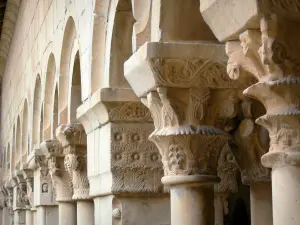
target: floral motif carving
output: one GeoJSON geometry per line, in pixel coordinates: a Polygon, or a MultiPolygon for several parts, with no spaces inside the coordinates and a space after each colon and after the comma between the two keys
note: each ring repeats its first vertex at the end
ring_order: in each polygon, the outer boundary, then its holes
{"type": "Polygon", "coordinates": [[[107,107],[110,120],[115,121],[115,120],[126,121],[152,121],[151,116],[149,111],[144,105],[139,102],[130,102],[126,103],[122,102],[124,103],[104,103],[107,107]]]}
{"type": "Polygon", "coordinates": [[[143,128],[138,128],[138,126],[126,127],[119,126],[112,129],[112,147],[111,168],[113,176],[113,185],[112,189],[114,193],[129,193],[144,194],[146,193],[151,194],[160,193],[164,190],[160,180],[163,174],[162,166],[159,153],[157,149],[153,143],[147,140],[147,136],[150,134],[152,127],[149,123],[146,127],[145,123],[143,128]]]}
{"type": "Polygon", "coordinates": [[[157,78],[157,82],[161,85],[166,85],[172,87],[187,87],[206,86],[212,88],[216,88],[235,87],[235,83],[229,79],[226,73],[226,66],[223,62],[206,60],[198,59],[174,59],[156,58],[151,61],[151,66],[157,78]]]}
{"type": "Polygon", "coordinates": [[[203,175],[217,175],[217,162],[223,145],[225,144],[229,137],[224,133],[216,129],[212,128],[205,127],[201,128],[201,126],[197,132],[197,133],[190,135],[183,135],[179,134],[175,135],[161,136],[155,135],[151,136],[151,140],[156,144],[162,156],[162,160],[164,167],[164,171],[165,175],[190,175],[194,174],[203,175]]]}

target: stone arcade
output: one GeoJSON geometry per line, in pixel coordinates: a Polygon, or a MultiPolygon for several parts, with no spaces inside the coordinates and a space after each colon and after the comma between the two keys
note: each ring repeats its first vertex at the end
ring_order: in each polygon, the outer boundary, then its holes
{"type": "Polygon", "coordinates": [[[300,219],[300,0],[2,0],[0,7],[5,12],[1,26],[0,53],[1,107],[0,140],[0,225],[251,225],[300,225],[300,219]]]}

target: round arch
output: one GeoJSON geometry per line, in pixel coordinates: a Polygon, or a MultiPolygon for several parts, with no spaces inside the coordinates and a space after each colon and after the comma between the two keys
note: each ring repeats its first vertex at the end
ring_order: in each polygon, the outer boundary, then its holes
{"type": "Polygon", "coordinates": [[[34,148],[38,148],[40,143],[40,119],[42,103],[41,92],[41,80],[40,75],[37,75],[36,81],[35,84],[33,100],[33,114],[32,133],[32,147],[34,148]]]}
{"type": "Polygon", "coordinates": [[[22,130],[22,163],[26,163],[28,151],[28,138],[29,134],[28,130],[29,128],[28,111],[28,104],[27,99],[25,99],[23,109],[23,113],[22,130]]]}
{"type": "Polygon", "coordinates": [[[68,119],[68,113],[69,115],[68,108],[68,86],[69,78],[71,70],[71,62],[72,54],[74,50],[74,48],[76,37],[76,28],[74,20],[72,17],[69,17],[67,21],[64,33],[61,56],[60,66],[59,83],[59,100],[58,104],[59,120],[59,124],[62,124],[67,123],[68,119]]]}
{"type": "Polygon", "coordinates": [[[46,74],[45,88],[44,103],[44,111],[43,126],[44,128],[43,133],[44,139],[48,139],[51,138],[51,121],[52,117],[51,115],[53,111],[52,106],[53,108],[53,97],[55,85],[56,69],[56,63],[55,58],[53,53],[51,53],[48,59],[47,69],[46,74]]]}

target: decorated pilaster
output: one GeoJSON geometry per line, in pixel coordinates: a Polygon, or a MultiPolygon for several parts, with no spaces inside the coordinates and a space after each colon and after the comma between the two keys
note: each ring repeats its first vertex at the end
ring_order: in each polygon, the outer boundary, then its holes
{"type": "Polygon", "coordinates": [[[87,175],[87,166],[86,159],[87,155],[86,146],[86,135],[83,126],[80,124],[70,124],[68,125],[61,125],[57,130],[56,135],[61,144],[65,154],[64,163],[65,168],[69,175],[72,180],[73,195],[72,198],[73,200],[77,201],[77,225],[85,225],[94,224],[93,219],[94,212],[93,201],[91,201],[89,194],[89,183],[87,175]]]}
{"type": "Polygon", "coordinates": [[[231,137],[222,129],[230,129],[229,120],[236,115],[237,91],[237,84],[226,77],[226,73],[224,49],[223,45],[213,44],[208,45],[200,43],[169,42],[171,43],[147,43],[138,50],[125,64],[125,76],[136,94],[149,109],[154,121],[155,129],[148,138],[155,143],[159,150],[164,169],[164,176],[161,181],[170,188],[171,200],[171,225],[178,225],[183,224],[190,225],[214,225],[214,184],[219,182],[217,171],[218,160],[222,149],[231,137]]]}
{"type": "Polygon", "coordinates": [[[76,206],[72,198],[73,194],[73,188],[72,179],[69,173],[65,168],[64,163],[65,152],[58,140],[46,140],[41,144],[41,148],[46,158],[48,163],[49,173],[51,177],[53,184],[55,188],[56,201],[58,202],[59,208],[59,225],[76,225],[76,206]]]}
{"type": "Polygon", "coordinates": [[[300,96],[299,45],[300,32],[299,31],[300,19],[299,0],[287,1],[283,0],[273,1],[262,1],[250,0],[245,4],[231,3],[236,7],[229,7],[223,12],[215,9],[214,4],[222,5],[226,1],[220,0],[209,6],[205,0],[200,2],[202,14],[217,37],[221,41],[227,41],[227,51],[229,56],[228,69],[229,75],[232,79],[243,80],[251,75],[256,78],[258,82],[245,89],[244,94],[261,102],[266,110],[266,114],[258,118],[255,122],[269,130],[270,144],[269,152],[263,155],[261,161],[264,166],[272,169],[273,225],[279,225],[283,224],[290,225],[300,224],[299,206],[300,196],[298,189],[300,185],[300,172],[299,161],[300,105],[299,100],[300,96]],[[226,21],[228,29],[219,30],[219,26],[214,21],[220,16],[224,16],[223,21],[226,21]],[[247,11],[252,15],[241,13],[247,11]],[[243,18],[235,18],[241,14],[243,18]],[[230,11],[230,14],[223,13],[230,11]],[[228,15],[236,15],[232,17],[228,15]]]}
{"type": "Polygon", "coordinates": [[[153,124],[149,110],[144,106],[129,88],[125,89],[118,88],[114,89],[109,88],[105,88],[98,91],[77,110],[77,117],[84,127],[87,135],[88,147],[87,145],[88,156],[87,160],[88,170],[88,177],[90,185],[90,196],[94,199],[95,215],[95,224],[121,225],[137,223],[142,225],[150,223],[157,224],[169,224],[169,199],[167,193],[165,193],[161,180],[163,173],[162,164],[160,160],[160,155],[154,144],[147,139],[153,129],[153,124]],[[131,216],[134,210],[136,216],[131,216]],[[144,205],[148,206],[146,210],[144,205]]]}
{"type": "Polygon", "coordinates": [[[214,186],[215,192],[215,197],[214,195],[215,203],[215,225],[225,225],[225,218],[229,218],[229,209],[228,198],[230,194],[238,192],[238,185],[237,181],[238,169],[239,169],[236,161],[234,157],[228,144],[226,144],[222,150],[220,156],[218,160],[218,164],[217,173],[220,179],[220,183],[214,186]]]}

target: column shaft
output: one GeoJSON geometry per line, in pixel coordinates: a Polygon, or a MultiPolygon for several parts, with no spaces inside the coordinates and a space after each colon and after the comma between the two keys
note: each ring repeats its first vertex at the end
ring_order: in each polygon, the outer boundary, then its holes
{"type": "Polygon", "coordinates": [[[170,187],[171,201],[171,225],[214,225],[214,191],[212,186],[191,186],[178,185],[170,187]]]}
{"type": "Polygon", "coordinates": [[[273,224],[272,209],[272,192],[271,183],[254,183],[250,185],[251,211],[251,224],[254,225],[260,225],[273,224]]]}
{"type": "Polygon", "coordinates": [[[300,206],[300,170],[299,166],[285,166],[287,167],[275,168],[272,171],[272,180],[273,202],[273,213],[274,225],[300,225],[300,212],[299,214],[300,206]]]}
{"type": "Polygon", "coordinates": [[[215,208],[215,223],[213,224],[218,225],[224,225],[224,214],[223,205],[222,196],[221,196],[217,194],[215,197],[215,206],[214,204],[215,208]]]}
{"type": "Polygon", "coordinates": [[[40,225],[46,225],[46,207],[44,206],[40,206],[38,207],[37,208],[37,223],[40,225]]]}
{"type": "Polygon", "coordinates": [[[26,225],[33,225],[33,215],[31,214],[33,214],[31,210],[26,210],[26,225]]]}
{"type": "Polygon", "coordinates": [[[60,202],[59,203],[59,225],[77,225],[76,220],[77,216],[76,215],[76,205],[72,203],[60,202]]]}
{"type": "Polygon", "coordinates": [[[24,225],[26,221],[25,220],[25,210],[18,210],[14,211],[14,224],[17,225],[24,225]]]}
{"type": "Polygon", "coordinates": [[[93,202],[87,201],[77,201],[77,225],[93,225],[94,223],[94,206],[93,202]]]}

